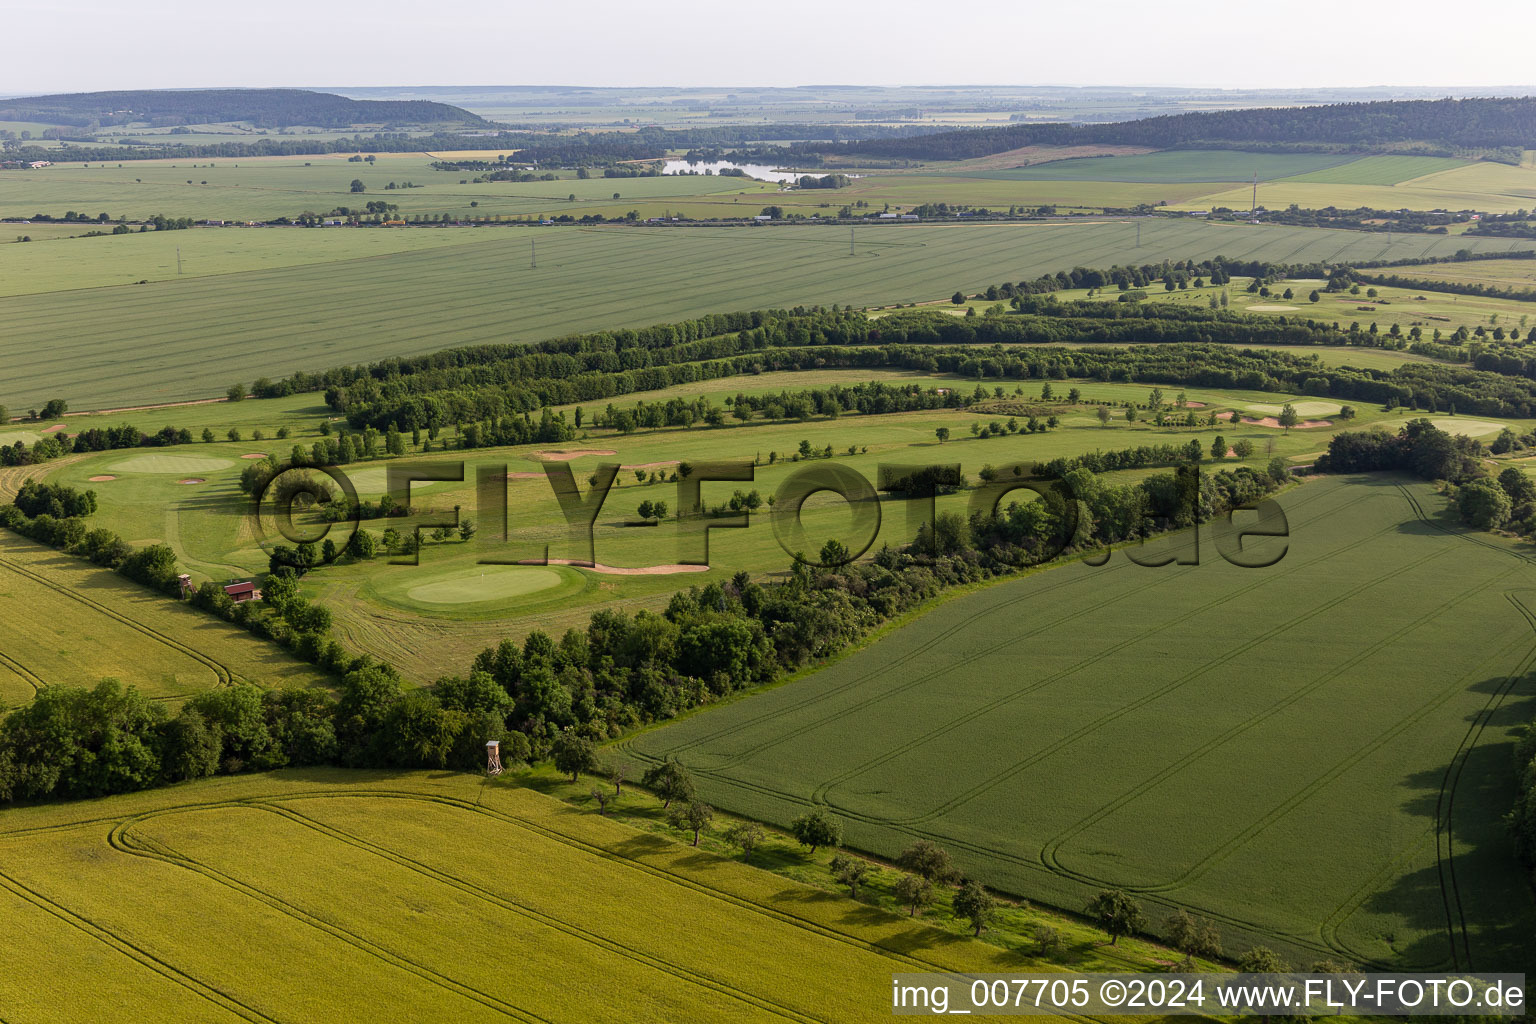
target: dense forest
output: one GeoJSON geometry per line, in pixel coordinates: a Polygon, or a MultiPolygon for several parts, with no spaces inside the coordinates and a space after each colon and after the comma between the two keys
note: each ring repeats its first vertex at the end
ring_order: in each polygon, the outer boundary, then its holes
{"type": "Polygon", "coordinates": [[[1195,112],[1098,125],[1030,124],[953,131],[903,139],[873,140],[836,146],[797,144],[791,150],[855,157],[955,160],[980,157],[1032,145],[1134,145],[1161,148],[1192,148],[1241,144],[1258,147],[1384,149],[1402,152],[1407,144],[1419,143],[1418,152],[1509,149],[1514,152],[1500,155],[1519,163],[1519,150],[1536,146],[1536,97],[1352,103],[1307,107],[1195,112]]]}
{"type": "Polygon", "coordinates": [[[165,127],[244,121],[263,128],[306,126],[336,129],[360,125],[414,125],[453,123],[469,127],[490,127],[492,123],[462,108],[439,102],[356,100],[334,94],[296,89],[206,89],[198,90],[146,90],[79,93],[0,100],[0,119],[91,127],[143,123],[165,127]]]}

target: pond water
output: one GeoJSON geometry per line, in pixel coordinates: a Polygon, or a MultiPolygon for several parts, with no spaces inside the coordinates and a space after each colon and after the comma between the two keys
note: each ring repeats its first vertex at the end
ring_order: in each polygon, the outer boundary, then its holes
{"type": "Polygon", "coordinates": [[[663,173],[668,175],[692,173],[702,174],[707,170],[718,175],[722,169],[738,169],[748,176],[758,180],[780,183],[792,183],[804,174],[817,172],[799,172],[776,169],[768,165],[754,164],[740,164],[727,161],[700,162],[689,162],[685,160],[675,159],[664,161],[663,173]]]}

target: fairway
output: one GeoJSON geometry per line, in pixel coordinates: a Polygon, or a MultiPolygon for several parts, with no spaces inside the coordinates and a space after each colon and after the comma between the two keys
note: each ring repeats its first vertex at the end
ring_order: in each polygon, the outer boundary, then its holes
{"type": "Polygon", "coordinates": [[[1137,227],[1130,222],[866,227],[854,229],[856,255],[849,255],[849,231],[839,227],[732,228],[510,229],[466,232],[466,244],[325,264],[71,292],[67,304],[50,294],[0,298],[0,317],[7,325],[0,352],[7,371],[6,405],[19,409],[62,396],[76,409],[106,408],[211,397],[237,381],[470,344],[532,341],[582,331],[665,322],[725,310],[839,303],[880,304],[932,298],[1071,267],[1215,256],[1293,261],[1379,259],[1452,253],[1461,248],[1502,252],[1529,247],[1519,240],[1399,235],[1162,220],[1137,227]],[[538,267],[530,268],[530,242],[538,238],[538,267]]]}
{"type": "Polygon", "coordinates": [[[173,699],[239,680],[272,685],[325,685],[325,674],[290,657],[285,651],[238,628],[192,610],[163,595],[157,595],[112,572],[33,543],[7,531],[0,531],[0,708],[23,704],[44,684],[91,686],[104,678],[114,677],[156,699],[173,699]]]}
{"type": "Polygon", "coordinates": [[[111,464],[109,468],[117,472],[152,474],[180,474],[216,472],[230,467],[233,463],[224,459],[179,455],[147,454],[135,456],[111,464]]]}
{"type": "Polygon", "coordinates": [[[392,1021],[609,1022],[716,1020],[808,1023],[887,1020],[893,971],[1008,970],[1011,954],[582,812],[505,781],[448,773],[370,773],[312,770],[227,778],[113,799],[10,811],[0,822],[0,912],[11,925],[0,937],[0,1007],[8,1024],[62,1024],[117,1019],[147,1022],[352,1022],[362,1016],[392,1021]]]}
{"type": "Polygon", "coordinates": [[[818,803],[845,821],[850,845],[892,857],[916,837],[935,840],[953,851],[962,870],[1002,889],[1075,910],[1099,887],[1122,886],[1139,894],[1156,920],[1178,905],[1219,921],[1229,950],[1263,942],[1302,964],[1326,956],[1384,969],[1529,969],[1536,909],[1499,820],[1514,796],[1508,768],[1513,730],[1536,710],[1530,670],[1536,655],[1536,599],[1529,561],[1502,544],[1447,524],[1430,486],[1382,478],[1315,481],[1286,494],[1290,551],[1270,569],[1240,569],[1220,559],[1206,536],[1199,566],[1140,568],[1118,554],[1102,569],[1075,564],[991,587],[949,602],[863,651],[810,677],[640,735],[624,745],[647,760],[675,754],[696,774],[706,800],[781,824],[818,803]]]}

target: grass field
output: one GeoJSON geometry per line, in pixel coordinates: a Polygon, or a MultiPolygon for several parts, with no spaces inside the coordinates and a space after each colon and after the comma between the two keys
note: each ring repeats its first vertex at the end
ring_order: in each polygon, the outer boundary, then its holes
{"type": "MultiPolygon", "coordinates": [[[[1394,269],[1392,273],[1432,282],[1438,281],[1475,284],[1536,290],[1536,259],[1500,259],[1394,269]]],[[[1532,248],[1536,248],[1536,241],[1531,241],[1532,248]]]]}
{"type": "MultiPolygon", "coordinates": [[[[1442,168],[1397,181],[1388,180],[1402,173],[1431,166],[1407,161],[1425,161],[1437,158],[1371,157],[1358,162],[1368,166],[1354,170],[1353,164],[1259,184],[1258,197],[1260,204],[1270,209],[1281,209],[1292,204],[1307,208],[1370,206],[1377,209],[1459,210],[1470,209],[1486,212],[1509,212],[1536,206],[1536,168],[1485,162],[1467,163],[1440,159],[1435,166],[1442,168]]],[[[1252,204],[1251,189],[1240,187],[1173,204],[1176,208],[1204,209],[1223,206],[1246,211],[1252,204]]]]}
{"type": "Polygon", "coordinates": [[[464,775],[316,770],[230,778],[107,800],[11,811],[0,822],[0,906],[11,925],[0,938],[0,1012],[10,1024],[62,1024],[120,1017],[137,1021],[354,1021],[360,1012],[386,1020],[605,1022],[692,1020],[842,1022],[887,1020],[894,971],[1006,971],[1018,956],[582,812],[514,784],[464,775]]]}
{"type": "Polygon", "coordinates": [[[1199,566],[1144,570],[1118,554],[1106,568],[1070,565],[953,599],[873,646],[810,677],[640,735],[624,746],[646,760],[675,753],[694,771],[706,799],[739,813],[783,823],[810,805],[823,805],[845,821],[850,844],[888,857],[919,836],[947,845],[973,878],[1059,906],[1077,907],[1099,886],[1123,885],[1154,905],[1189,907],[1220,922],[1229,948],[1265,941],[1304,963],[1325,956],[1393,969],[1530,969],[1536,909],[1499,820],[1513,796],[1508,767],[1513,731],[1536,711],[1531,676],[1536,596],[1526,585],[1531,561],[1503,544],[1449,525],[1428,486],[1376,478],[1314,482],[1288,493],[1289,552],[1269,570],[1243,570],[1224,563],[1206,543],[1199,566]]]}
{"type": "Polygon", "coordinates": [[[149,591],[109,571],[26,540],[8,531],[0,531],[0,708],[23,703],[45,684],[88,686],[112,676],[158,699],[173,699],[232,682],[247,681],[271,685],[328,685],[328,676],[290,657],[278,646],[149,591]]]}
{"type": "MultiPolygon", "coordinates": [[[[1138,250],[1131,223],[912,226],[856,228],[857,255],[848,255],[848,230],[840,228],[607,229],[469,234],[467,244],[332,263],[74,292],[66,305],[49,294],[0,298],[0,316],[7,325],[0,352],[8,371],[3,402],[15,410],[61,396],[80,410],[217,396],[233,381],[475,343],[532,340],[583,330],[639,325],[721,310],[822,303],[881,304],[943,295],[1068,267],[1215,255],[1300,260],[1415,256],[1470,247],[1484,252],[1527,248],[1513,241],[1377,234],[1171,221],[1144,224],[1138,250]],[[529,268],[529,244],[538,237],[538,269],[529,268]]],[[[7,259],[25,259],[26,245],[0,248],[0,279],[7,259]]]]}
{"type": "MultiPolygon", "coordinates": [[[[1432,338],[1436,329],[1449,336],[1458,326],[1490,328],[1496,326],[1526,328],[1536,316],[1536,303],[1518,299],[1464,295],[1433,290],[1433,281],[1414,288],[1362,285],[1359,294],[1327,292],[1325,279],[1292,278],[1271,286],[1268,298],[1246,292],[1248,278],[1234,278],[1230,284],[1221,287],[1209,286],[1167,292],[1156,282],[1148,290],[1148,302],[1207,305],[1214,294],[1219,299],[1224,290],[1234,311],[1335,324],[1345,328],[1356,322],[1366,331],[1373,322],[1383,334],[1395,324],[1401,327],[1404,343],[1411,328],[1418,325],[1426,339],[1432,338]],[[1312,290],[1319,291],[1318,303],[1309,301],[1312,290]],[[1291,299],[1283,297],[1286,288],[1293,292],[1291,299]]],[[[1335,362],[1345,365],[1380,366],[1383,357],[1401,362],[1412,355],[1362,347],[1346,348],[1335,362]]],[[[1118,291],[1097,291],[1090,297],[1086,288],[1055,293],[1063,300],[1095,299],[1106,302],[1118,301],[1118,291]]],[[[1523,260],[1493,260],[1495,264],[1512,266],[1509,270],[1494,269],[1495,275],[1514,273],[1523,260]]],[[[1461,264],[1447,264],[1423,267],[1426,278],[1461,264]]],[[[974,299],[967,304],[982,312],[993,303],[974,299]]],[[[1421,268],[1411,267],[1388,271],[1416,277],[1421,268]]]]}

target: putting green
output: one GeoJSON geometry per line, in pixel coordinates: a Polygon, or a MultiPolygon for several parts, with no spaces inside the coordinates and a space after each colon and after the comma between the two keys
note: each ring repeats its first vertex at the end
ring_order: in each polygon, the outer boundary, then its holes
{"type": "Polygon", "coordinates": [[[1431,419],[1432,424],[1444,432],[1471,437],[1478,437],[1495,433],[1503,429],[1506,425],[1500,423],[1455,417],[1431,419]]]}
{"type": "MultiPolygon", "coordinates": [[[[1291,403],[1299,416],[1306,418],[1336,414],[1340,412],[1342,407],[1337,403],[1322,401],[1303,401],[1291,403]]],[[[1279,416],[1283,410],[1283,405],[1257,403],[1244,406],[1248,410],[1262,415],[1279,416]]]]}
{"type": "Polygon", "coordinates": [[[154,474],[172,474],[186,476],[210,473],[229,468],[233,464],[230,460],[182,455],[156,454],[145,454],[131,457],[111,466],[112,470],[119,472],[154,474]]]}
{"type": "Polygon", "coordinates": [[[563,582],[559,571],[544,567],[498,566],[477,566],[461,574],[419,585],[407,591],[406,596],[411,600],[426,604],[447,605],[479,603],[523,596],[559,586],[563,582]]]}

